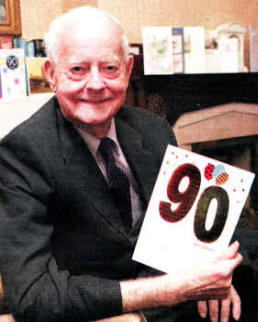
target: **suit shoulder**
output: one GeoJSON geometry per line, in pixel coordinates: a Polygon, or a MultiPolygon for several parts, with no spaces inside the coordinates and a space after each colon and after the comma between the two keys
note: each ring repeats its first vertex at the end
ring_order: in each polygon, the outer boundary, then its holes
{"type": "Polygon", "coordinates": [[[122,121],[135,130],[139,133],[141,133],[141,135],[145,140],[150,142],[154,144],[161,144],[162,141],[165,144],[169,143],[175,145],[176,145],[176,139],[171,126],[164,118],[147,110],[141,108],[133,107],[127,107],[125,106],[120,109],[118,116],[122,121]]]}
{"type": "Polygon", "coordinates": [[[145,123],[143,124],[149,123],[153,123],[157,125],[160,124],[166,124],[168,125],[167,121],[162,117],[147,110],[142,108],[136,107],[123,106],[120,110],[118,115],[130,123],[130,122],[145,123]]]}

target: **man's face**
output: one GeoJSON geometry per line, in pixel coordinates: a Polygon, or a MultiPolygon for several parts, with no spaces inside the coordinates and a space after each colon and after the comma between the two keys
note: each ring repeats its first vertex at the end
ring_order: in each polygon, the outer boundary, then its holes
{"type": "Polygon", "coordinates": [[[53,67],[51,87],[55,90],[63,115],[75,125],[89,129],[94,133],[94,128],[99,127],[108,128],[111,119],[118,111],[124,101],[133,62],[131,57],[125,59],[121,46],[121,34],[117,27],[107,25],[104,32],[100,30],[87,32],[87,36],[84,36],[86,30],[68,30],[63,38],[60,42],[59,53],[59,58],[57,62],[53,67]]]}

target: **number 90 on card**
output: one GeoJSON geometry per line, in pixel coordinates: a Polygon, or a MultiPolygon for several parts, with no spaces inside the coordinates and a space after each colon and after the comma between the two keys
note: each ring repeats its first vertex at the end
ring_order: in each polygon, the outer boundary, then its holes
{"type": "MultiPolygon", "coordinates": [[[[201,175],[200,171],[196,166],[189,163],[185,163],[175,169],[167,185],[167,196],[170,201],[179,204],[175,210],[171,210],[171,202],[160,201],[159,206],[159,211],[161,218],[171,223],[177,222],[183,219],[188,213],[190,209],[191,209],[200,189],[201,179],[201,175]],[[181,182],[185,177],[189,178],[188,185],[184,191],[179,191],[179,186],[181,182]]],[[[198,239],[203,242],[212,242],[218,239],[223,230],[227,220],[229,205],[229,199],[227,191],[218,186],[210,186],[202,191],[196,208],[194,220],[194,233],[197,238],[198,239]],[[217,202],[216,212],[212,227],[207,231],[205,223],[211,201],[215,199],[217,202]]]]}

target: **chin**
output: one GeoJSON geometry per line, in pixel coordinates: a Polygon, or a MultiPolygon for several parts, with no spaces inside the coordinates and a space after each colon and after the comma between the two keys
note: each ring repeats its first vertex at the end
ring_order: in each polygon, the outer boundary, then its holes
{"type": "Polygon", "coordinates": [[[109,118],[101,119],[95,119],[97,118],[91,119],[79,119],[77,118],[70,120],[73,124],[81,128],[86,129],[93,127],[105,127],[109,126],[110,122],[112,118],[113,117],[107,117],[109,118]]]}

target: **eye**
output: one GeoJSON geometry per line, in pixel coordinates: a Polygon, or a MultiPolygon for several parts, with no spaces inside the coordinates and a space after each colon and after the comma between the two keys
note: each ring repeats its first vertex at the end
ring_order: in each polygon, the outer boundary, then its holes
{"type": "Polygon", "coordinates": [[[69,70],[68,75],[71,79],[80,81],[85,75],[86,71],[86,68],[84,66],[76,65],[75,66],[71,66],[69,70]]]}
{"type": "Polygon", "coordinates": [[[78,73],[82,71],[82,67],[78,66],[74,66],[73,68],[72,66],[72,71],[76,73],[78,73]]]}
{"type": "Polygon", "coordinates": [[[103,66],[102,67],[102,71],[105,76],[109,78],[114,78],[118,76],[119,74],[119,66],[118,66],[115,64],[108,64],[103,66]]]}
{"type": "Polygon", "coordinates": [[[118,68],[117,67],[113,65],[108,65],[110,66],[106,66],[106,70],[109,72],[112,72],[117,70],[118,68]]]}

